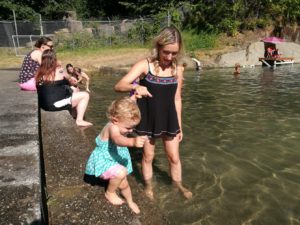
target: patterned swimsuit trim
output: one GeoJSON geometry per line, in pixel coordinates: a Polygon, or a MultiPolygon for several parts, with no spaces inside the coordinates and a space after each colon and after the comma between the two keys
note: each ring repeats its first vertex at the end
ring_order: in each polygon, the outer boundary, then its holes
{"type": "Polygon", "coordinates": [[[162,131],[160,133],[156,134],[151,132],[139,130],[138,131],[137,130],[138,134],[143,135],[147,135],[149,137],[159,137],[163,135],[166,135],[174,137],[179,133],[181,132],[180,129],[176,130],[176,132],[172,133],[174,132],[162,131]]]}
{"type": "Polygon", "coordinates": [[[148,71],[147,75],[142,79],[146,79],[148,82],[156,84],[160,84],[164,85],[175,84],[177,83],[177,79],[173,76],[167,77],[161,77],[156,75],[151,72],[149,59],[146,59],[148,63],[148,71]]]}
{"type": "Polygon", "coordinates": [[[149,71],[148,73],[144,79],[148,80],[147,81],[151,83],[164,85],[175,84],[177,83],[177,79],[176,78],[172,76],[173,77],[160,77],[152,74],[150,70],[149,71]]]}

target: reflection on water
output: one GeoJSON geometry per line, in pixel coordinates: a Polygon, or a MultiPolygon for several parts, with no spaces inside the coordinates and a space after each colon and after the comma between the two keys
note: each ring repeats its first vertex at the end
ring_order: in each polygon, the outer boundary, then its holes
{"type": "MultiPolygon", "coordinates": [[[[300,78],[300,65],[278,67],[274,70],[267,68],[243,68],[239,77],[233,77],[232,69],[204,70],[200,75],[193,72],[186,72],[183,94],[183,121],[184,139],[181,145],[181,152],[184,182],[190,187],[194,194],[193,199],[188,201],[171,189],[171,182],[168,173],[168,164],[161,145],[156,149],[156,159],[154,164],[156,201],[174,225],[202,225],[206,224],[221,225],[254,225],[258,224],[269,225],[300,225],[300,78]]],[[[92,77],[92,98],[88,116],[95,125],[99,131],[106,122],[105,113],[105,108],[116,96],[121,95],[113,92],[112,87],[120,77],[115,75],[94,75],[92,77]]],[[[136,176],[140,171],[136,170],[136,176]]]]}

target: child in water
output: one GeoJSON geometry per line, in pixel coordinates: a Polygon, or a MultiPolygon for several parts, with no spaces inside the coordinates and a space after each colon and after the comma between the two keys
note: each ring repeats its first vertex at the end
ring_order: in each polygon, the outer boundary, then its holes
{"type": "Polygon", "coordinates": [[[239,76],[240,72],[240,67],[241,67],[239,63],[236,63],[235,66],[235,70],[233,74],[236,76],[239,76]]]}
{"type": "Polygon", "coordinates": [[[96,138],[96,147],[89,157],[86,167],[85,173],[89,175],[93,175],[109,181],[105,196],[108,201],[114,205],[120,205],[124,203],[123,199],[118,196],[116,191],[119,187],[121,193],[134,213],[139,214],[140,210],[136,203],[133,201],[130,187],[127,180],[127,175],[132,172],[132,165],[130,155],[127,147],[136,147],[140,148],[144,146],[145,141],[147,140],[147,136],[138,136],[134,138],[130,138],[126,137],[140,121],[141,115],[138,107],[134,101],[128,97],[123,97],[112,102],[107,111],[107,116],[109,120],[101,132],[96,138]]]}
{"type": "Polygon", "coordinates": [[[71,84],[75,87],[79,86],[77,85],[81,83],[82,83],[83,80],[85,80],[85,87],[87,92],[90,92],[89,85],[89,81],[90,79],[88,75],[81,70],[81,68],[75,67],[74,68],[72,64],[67,64],[66,67],[67,73],[71,76],[75,78],[76,78],[77,82],[71,84]]]}

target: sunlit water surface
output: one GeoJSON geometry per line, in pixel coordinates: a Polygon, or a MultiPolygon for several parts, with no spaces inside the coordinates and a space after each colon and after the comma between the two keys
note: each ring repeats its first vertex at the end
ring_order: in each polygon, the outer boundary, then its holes
{"type": "MultiPolygon", "coordinates": [[[[193,71],[185,73],[185,78],[183,94],[183,123],[184,139],[182,143],[180,152],[183,166],[183,182],[194,192],[193,200],[185,200],[182,196],[172,189],[171,181],[168,172],[168,164],[161,143],[156,150],[156,159],[154,163],[154,174],[156,201],[159,206],[166,214],[173,225],[300,225],[300,65],[278,67],[274,70],[260,67],[254,68],[242,68],[240,77],[234,77],[231,69],[217,69],[201,71],[200,75],[193,71]]],[[[91,86],[92,91],[88,117],[92,121],[99,132],[106,121],[105,110],[112,100],[121,95],[113,91],[113,86],[124,74],[93,74],[91,86]]],[[[140,162],[135,160],[136,169],[135,174],[140,182],[140,162]]]]}

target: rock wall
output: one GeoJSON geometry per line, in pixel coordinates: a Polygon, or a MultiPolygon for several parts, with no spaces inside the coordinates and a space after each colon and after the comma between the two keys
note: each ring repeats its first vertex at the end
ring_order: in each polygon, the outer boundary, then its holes
{"type": "MultiPolygon", "coordinates": [[[[226,53],[221,55],[217,58],[215,62],[217,67],[234,67],[235,63],[240,63],[241,66],[250,66],[261,65],[261,62],[257,59],[260,57],[264,57],[264,53],[265,49],[264,44],[263,42],[254,42],[249,45],[246,50],[241,50],[236,52],[226,53]]],[[[295,63],[300,63],[300,45],[292,42],[286,42],[284,43],[276,44],[276,46],[279,50],[279,53],[282,54],[282,57],[293,57],[295,61],[295,63]]]]}

